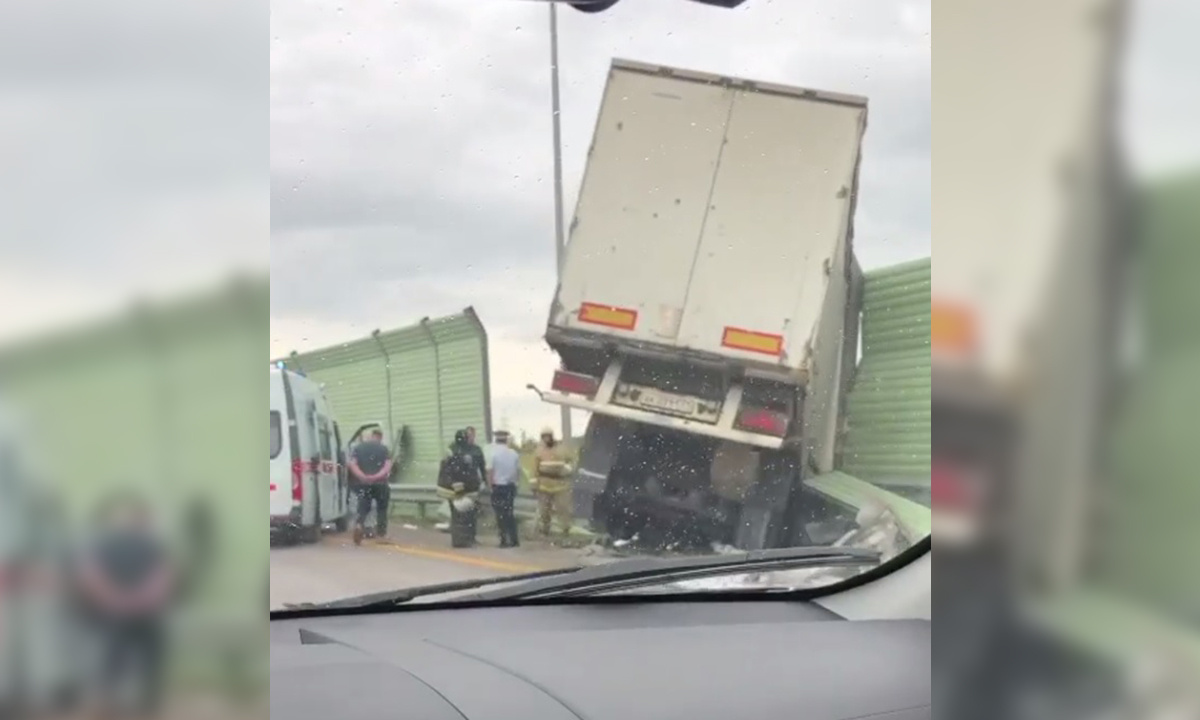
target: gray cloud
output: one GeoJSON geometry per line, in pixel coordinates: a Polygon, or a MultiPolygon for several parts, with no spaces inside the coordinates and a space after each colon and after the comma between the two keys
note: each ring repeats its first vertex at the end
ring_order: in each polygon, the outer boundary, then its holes
{"type": "Polygon", "coordinates": [[[268,125],[264,119],[269,78],[246,70],[269,60],[262,39],[269,21],[266,10],[230,0],[199,3],[157,3],[146,0],[118,0],[101,4],[68,0],[56,3],[8,3],[0,13],[0,274],[74,282],[98,298],[225,273],[233,265],[265,265],[269,249],[267,237],[268,125]]]}
{"type": "Polygon", "coordinates": [[[1123,115],[1125,134],[1135,166],[1144,172],[1154,174],[1194,168],[1200,160],[1200,84],[1196,82],[1196,69],[1200,64],[1200,52],[1195,41],[1195,28],[1200,26],[1200,4],[1192,0],[1141,0],[1133,4],[1126,56],[1123,115]]]}
{"type": "MultiPolygon", "coordinates": [[[[552,286],[553,236],[546,8],[536,3],[481,3],[464,0],[412,0],[398,5],[349,6],[276,3],[272,10],[272,298],[275,316],[357,324],[400,314],[378,308],[402,301],[407,321],[472,304],[485,308],[489,325],[511,337],[536,338],[552,286]],[[323,282],[311,282],[318,267],[323,282]]],[[[811,0],[783,3],[753,2],[733,13],[681,2],[628,2],[601,16],[560,11],[565,181],[570,213],[609,63],[616,56],[868,95],[872,104],[859,223],[860,244],[879,246],[874,256],[901,259],[929,252],[930,65],[927,2],[856,0],[836,6],[811,0]]]]}

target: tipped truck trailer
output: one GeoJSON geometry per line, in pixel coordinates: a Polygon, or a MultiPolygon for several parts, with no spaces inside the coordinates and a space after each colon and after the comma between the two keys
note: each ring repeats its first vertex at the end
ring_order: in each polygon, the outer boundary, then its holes
{"type": "Polygon", "coordinates": [[[592,412],[575,481],[576,510],[612,535],[625,537],[653,525],[750,549],[803,542],[800,518],[813,508],[797,506],[802,478],[834,469],[842,398],[855,361],[861,275],[852,252],[853,220],[868,101],[861,97],[777,85],[617,60],[610,71],[545,337],[562,362],[543,400],[592,412]]]}

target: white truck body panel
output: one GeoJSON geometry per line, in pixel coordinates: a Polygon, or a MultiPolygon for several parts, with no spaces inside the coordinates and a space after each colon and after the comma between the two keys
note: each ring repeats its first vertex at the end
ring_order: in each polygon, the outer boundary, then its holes
{"type": "Polygon", "coordinates": [[[986,404],[1007,407],[1023,422],[1015,477],[1021,505],[1019,550],[1031,574],[1067,583],[1077,575],[1087,542],[1097,436],[1092,431],[1102,379],[1097,362],[1105,356],[1096,337],[1106,329],[1107,296],[1113,292],[1106,275],[1108,218],[1101,208],[1111,198],[1097,185],[1111,170],[1100,165],[1112,154],[1108,108],[1120,60],[1122,3],[1111,0],[1073,0],[1050,4],[1024,0],[997,6],[995,12],[981,13],[964,4],[947,4],[939,21],[945,37],[952,37],[956,62],[939,76],[939,86],[962,98],[988,88],[980,102],[953,103],[938,116],[963,132],[939,133],[939,171],[946,177],[974,177],[973,183],[943,183],[938,189],[937,240],[933,302],[965,309],[973,318],[978,346],[970,353],[946,352],[934,344],[935,392],[969,402],[980,396],[986,404]],[[998,62],[1002,49],[990,41],[998,24],[1026,23],[1036,16],[1036,31],[1023,38],[1019,62],[998,62]],[[967,378],[952,385],[956,373],[967,378]]]}
{"type": "Polygon", "coordinates": [[[1080,234],[1080,195],[1090,191],[1078,179],[1094,178],[1098,172],[1094,164],[1107,127],[1102,110],[1110,87],[1114,32],[1109,25],[1082,19],[1120,16],[1111,0],[1067,0],[1052,7],[1024,0],[992,15],[974,12],[967,5],[947,8],[947,19],[956,34],[954,65],[939,75],[939,81],[961,98],[989,87],[988,101],[953,103],[945,114],[947,125],[964,131],[939,135],[946,177],[972,177],[972,183],[943,182],[938,191],[935,301],[965,306],[975,314],[980,348],[971,363],[1002,385],[1017,381],[1029,342],[1046,322],[1046,309],[1062,276],[1079,273],[1070,233],[1080,234]],[[991,36],[998,22],[1021,22],[1038,13],[1038,33],[1023,40],[1021,63],[996,63],[996,48],[978,39],[991,36]],[[1038,108],[1037,113],[1018,108],[1038,108]]]}
{"type": "Polygon", "coordinates": [[[824,315],[841,323],[842,313],[826,311],[828,303],[845,304],[844,289],[828,277],[849,253],[861,143],[866,124],[865,98],[770,85],[614,60],[601,107],[547,334],[552,344],[574,335],[598,337],[630,347],[648,346],[782,370],[791,377],[809,369],[809,353],[824,315]],[[633,328],[588,322],[583,308],[588,304],[637,311],[633,328]],[[753,337],[758,350],[731,347],[724,342],[729,327],[777,337],[753,337]]]}

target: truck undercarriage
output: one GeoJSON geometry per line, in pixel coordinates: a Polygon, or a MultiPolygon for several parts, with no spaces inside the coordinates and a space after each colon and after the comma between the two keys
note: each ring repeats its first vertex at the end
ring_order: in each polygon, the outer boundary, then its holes
{"type": "Polygon", "coordinates": [[[738,467],[749,482],[739,482],[736,471],[720,476],[723,455],[731,454],[728,447],[712,439],[597,415],[590,422],[581,455],[574,488],[575,512],[615,544],[633,544],[647,549],[683,551],[728,546],[746,549],[812,544],[827,544],[855,528],[855,508],[843,507],[805,486],[794,452],[746,449],[733,464],[753,462],[754,468],[738,467]]]}

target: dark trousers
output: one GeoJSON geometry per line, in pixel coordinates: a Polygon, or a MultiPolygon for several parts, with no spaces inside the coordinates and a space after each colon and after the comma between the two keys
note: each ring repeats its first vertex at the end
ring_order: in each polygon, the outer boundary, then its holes
{"type": "Polygon", "coordinates": [[[451,542],[453,547],[460,548],[473,546],[476,542],[476,529],[479,510],[478,506],[467,512],[460,512],[450,503],[451,522],[451,542]]]}
{"type": "Polygon", "coordinates": [[[501,546],[512,547],[519,545],[518,526],[514,511],[514,504],[516,493],[516,485],[495,485],[491,492],[491,501],[497,523],[501,546]]]}
{"type": "Polygon", "coordinates": [[[153,716],[159,709],[162,696],[167,655],[166,628],[162,618],[148,618],[143,620],[102,622],[98,628],[101,644],[99,687],[100,699],[106,713],[129,717],[129,710],[143,717],[153,716]],[[132,709],[123,701],[123,694],[131,683],[133,687],[132,709]]]}
{"type": "Polygon", "coordinates": [[[361,484],[358,489],[359,499],[358,504],[357,523],[360,527],[364,526],[374,502],[376,514],[376,532],[379,537],[386,536],[388,525],[388,509],[390,498],[390,486],[385,482],[361,484]]]}

